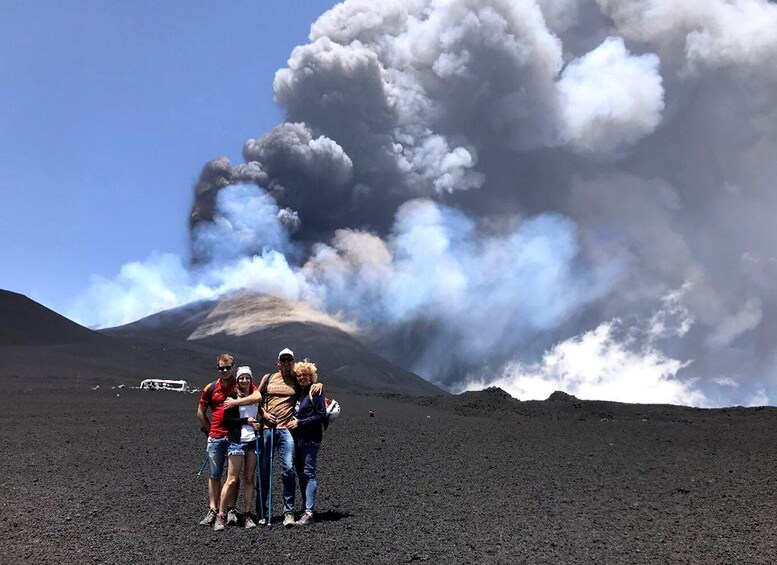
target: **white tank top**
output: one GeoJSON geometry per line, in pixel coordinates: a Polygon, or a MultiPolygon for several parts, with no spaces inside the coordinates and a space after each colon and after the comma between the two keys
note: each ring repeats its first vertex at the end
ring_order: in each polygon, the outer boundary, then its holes
{"type": "MultiPolygon", "coordinates": [[[[256,434],[251,424],[246,424],[241,427],[241,433],[240,442],[244,443],[255,440],[256,434]]],[[[251,405],[243,406],[239,406],[240,418],[245,418],[252,417],[257,420],[258,406],[256,403],[251,405]]]]}

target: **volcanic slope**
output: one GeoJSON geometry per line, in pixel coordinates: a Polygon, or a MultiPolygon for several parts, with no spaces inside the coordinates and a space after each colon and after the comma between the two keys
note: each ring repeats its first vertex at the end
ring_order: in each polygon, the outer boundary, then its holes
{"type": "Polygon", "coordinates": [[[214,301],[203,301],[156,314],[124,326],[102,330],[105,335],[132,338],[153,339],[182,347],[197,345],[213,350],[229,351],[239,357],[238,362],[259,360],[254,369],[255,375],[273,370],[278,351],[286,347],[293,349],[297,359],[308,358],[314,361],[327,385],[337,390],[375,392],[380,391],[411,395],[438,395],[446,392],[417,375],[391,363],[368,348],[354,336],[355,330],[342,322],[302,304],[247,292],[239,292],[214,301]]]}
{"type": "Polygon", "coordinates": [[[92,343],[99,344],[108,341],[105,337],[68,319],[21,294],[5,290],[0,290],[0,346],[36,346],[92,343]]]}
{"type": "Polygon", "coordinates": [[[0,289],[0,377],[8,378],[10,382],[23,381],[25,386],[53,388],[69,388],[73,386],[137,385],[142,379],[151,377],[185,379],[195,384],[208,380],[217,351],[199,344],[169,345],[156,339],[126,338],[105,335],[82,326],[20,294],[0,289]]]}

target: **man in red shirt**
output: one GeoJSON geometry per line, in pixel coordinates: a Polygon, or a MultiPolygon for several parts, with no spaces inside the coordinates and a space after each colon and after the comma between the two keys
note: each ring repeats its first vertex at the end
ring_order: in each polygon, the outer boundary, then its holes
{"type": "Polygon", "coordinates": [[[218,380],[209,384],[202,390],[197,409],[197,417],[201,425],[201,429],[208,434],[207,451],[209,462],[209,511],[200,523],[202,525],[212,525],[215,520],[221,492],[221,478],[229,444],[228,430],[224,422],[224,401],[230,393],[236,390],[237,384],[235,376],[234,359],[230,354],[224,353],[217,358],[217,369],[219,376],[218,380]],[[207,414],[209,408],[211,412],[209,421],[207,414]]]}

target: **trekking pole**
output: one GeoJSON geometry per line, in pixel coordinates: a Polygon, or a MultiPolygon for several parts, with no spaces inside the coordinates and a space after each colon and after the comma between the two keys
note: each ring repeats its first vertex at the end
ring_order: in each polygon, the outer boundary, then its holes
{"type": "Polygon", "coordinates": [[[260,521],[264,521],[265,517],[265,511],[263,502],[262,491],[261,471],[262,455],[260,448],[259,436],[257,434],[256,441],[256,446],[257,462],[256,469],[257,481],[256,504],[259,514],[260,521]]]}
{"type": "Polygon", "coordinates": [[[267,525],[271,527],[272,509],[272,493],[273,483],[272,479],[273,475],[274,449],[274,434],[275,428],[270,428],[271,433],[270,442],[270,460],[268,494],[268,510],[267,525]]]}
{"type": "Polygon", "coordinates": [[[209,458],[208,454],[207,453],[202,463],[199,468],[198,472],[197,473],[198,476],[201,476],[204,469],[208,462],[209,458]]]}

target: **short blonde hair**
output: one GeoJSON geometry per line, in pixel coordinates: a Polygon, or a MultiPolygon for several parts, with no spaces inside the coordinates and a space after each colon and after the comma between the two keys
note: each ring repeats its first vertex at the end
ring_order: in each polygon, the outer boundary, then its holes
{"type": "Polygon", "coordinates": [[[217,364],[222,363],[226,365],[234,366],[234,357],[231,355],[227,353],[222,353],[217,359],[217,364]]]}
{"type": "Polygon", "coordinates": [[[317,368],[315,364],[311,362],[306,358],[301,362],[297,362],[294,368],[295,374],[299,375],[303,374],[307,374],[311,376],[311,382],[317,382],[317,368]]]}

